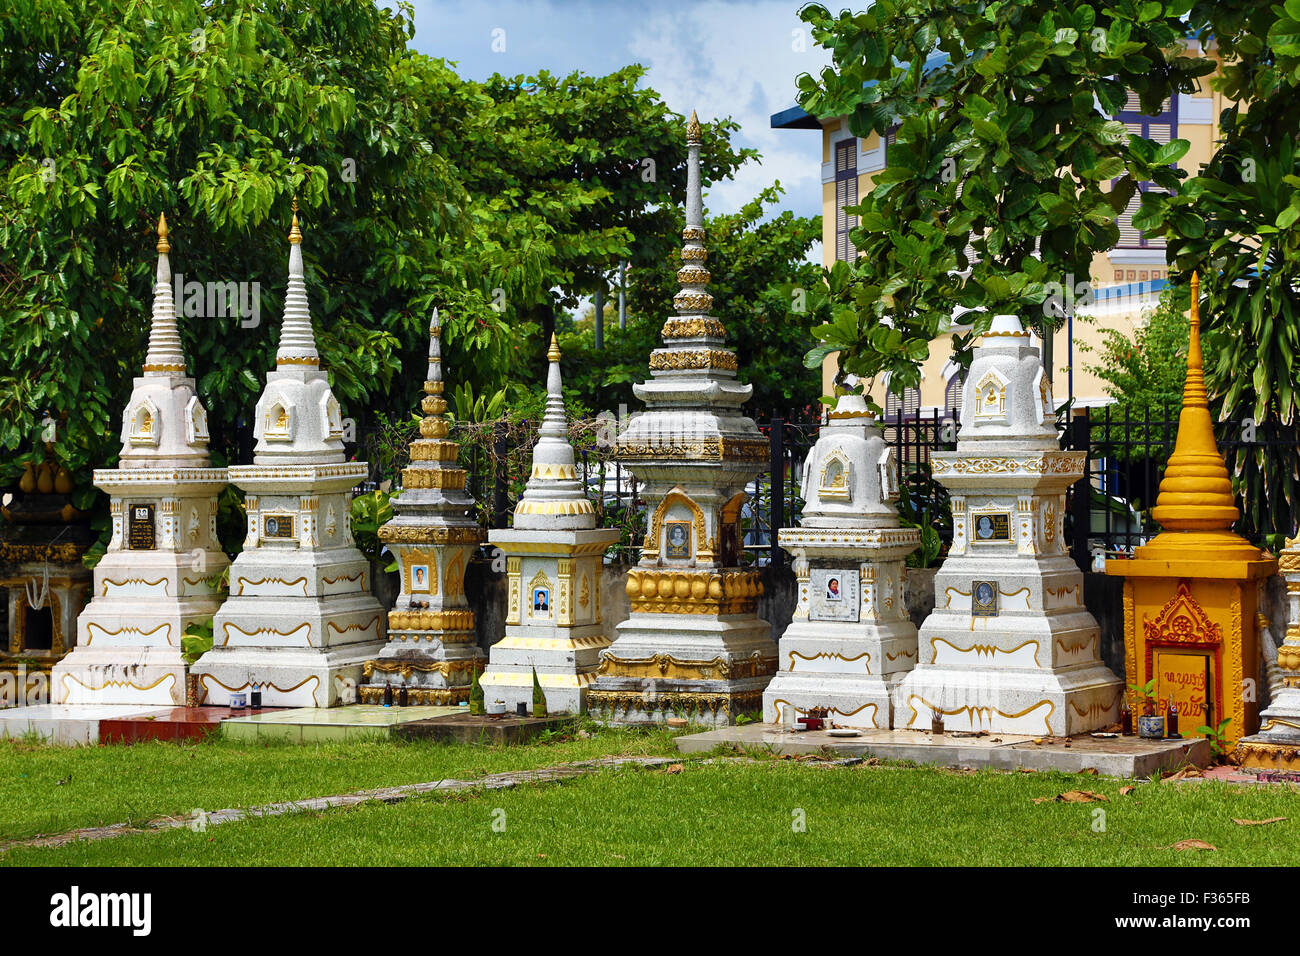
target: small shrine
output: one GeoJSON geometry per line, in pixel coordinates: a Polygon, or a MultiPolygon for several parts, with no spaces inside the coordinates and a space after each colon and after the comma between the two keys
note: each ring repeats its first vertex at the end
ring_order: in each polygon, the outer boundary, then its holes
{"type": "Polygon", "coordinates": [[[1122,683],[1099,659],[1100,626],[1084,606],[1082,574],[1066,551],[1063,525],[1066,489],[1083,476],[1086,451],[1060,451],[1050,383],[1036,347],[1016,316],[999,314],[977,344],[966,381],[956,451],[932,453],[933,475],[951,492],[953,538],[949,553],[935,579],[935,608],[920,628],[918,665],[900,682],[895,699],[895,728],[928,728],[937,716],[947,729],[1067,736],[1097,729],[1118,720],[1122,683]]]}
{"type": "MultiPolygon", "coordinates": [[[[1239,517],[1225,461],[1216,446],[1203,376],[1199,318],[1199,277],[1194,273],[1191,280],[1190,337],[1183,401],[1175,447],[1167,464],[1152,515],[1164,530],[1149,543],[1136,549],[1132,559],[1107,560],[1106,573],[1124,577],[1124,640],[1128,684],[1142,686],[1154,679],[1154,693],[1162,712],[1173,702],[1179,712],[1179,732],[1188,737],[1200,725],[1215,727],[1226,718],[1224,737],[1229,742],[1254,732],[1258,723],[1256,683],[1260,650],[1257,635],[1257,612],[1261,580],[1277,572],[1278,562],[1229,529],[1239,517]]],[[[1134,713],[1141,713],[1142,701],[1136,695],[1129,701],[1134,713]]]]}
{"type": "Polygon", "coordinates": [[[765,722],[783,723],[788,707],[798,716],[821,711],[839,726],[890,729],[893,689],[917,661],[917,630],[909,618],[904,593],[905,560],[920,544],[920,529],[901,527],[894,503],[898,496],[894,456],[861,395],[843,395],[837,402],[806,461],[801,486],[805,501],[800,527],[780,529],[779,544],[792,554],[799,595],[792,622],[780,640],[779,670],[763,694],[765,722]]]}
{"type": "Polygon", "coordinates": [[[111,539],[94,572],[93,597],[77,621],[78,645],[53,671],[53,698],[58,703],[186,704],[186,668],[180,643],[188,625],[207,622],[220,606],[223,594],[221,579],[229,563],[216,536],[218,496],[226,484],[226,469],[209,467],[207,414],[188,373],[177,324],[169,260],[170,244],[166,219],[159,216],[157,252],[158,256],[148,351],[123,415],[118,468],[94,470],[94,484],[110,496],[111,539]]]}
{"type": "Polygon", "coordinates": [[[202,703],[225,705],[233,694],[259,691],[264,706],[325,707],[354,700],[363,665],[380,651],[384,634],[384,610],[370,592],[370,563],[355,546],[350,523],[351,490],[368,476],[367,463],[345,460],[341,412],[316,348],[306,289],[296,200],[291,228],[288,283],[275,371],[269,372],[254,414],[254,464],[229,467],[229,481],[246,493],[247,532],[242,551],[230,567],[228,598],[214,618],[213,646],[195,665],[202,703]]]}
{"type": "Polygon", "coordinates": [[[562,391],[559,348],[553,335],[548,352],[547,405],[526,488],[514,511],[513,528],[490,531],[488,540],[505,554],[508,579],[508,604],[505,637],[490,648],[490,664],[480,680],[487,701],[502,700],[513,714],[521,703],[532,710],[534,670],[545,698],[548,714],[584,712],[588,686],[595,679],[599,653],[611,644],[602,632],[600,600],[604,552],[621,537],[618,529],[597,528],[595,511],[576,470],[574,451],[570,443],[562,391]]]}
{"type": "Polygon", "coordinates": [[[6,687],[0,683],[0,706],[48,699],[47,673],[75,645],[78,616],[87,599],[93,577],[82,560],[93,538],[86,516],[73,505],[74,477],[54,458],[52,442],[44,442],[44,461],[26,463],[18,483],[6,491],[0,510],[0,626],[0,671],[14,673],[13,690],[21,689],[20,700],[9,699],[6,687]]]}
{"type": "Polygon", "coordinates": [[[763,590],[758,569],[741,565],[741,513],[747,486],[768,468],[768,443],[739,407],[750,398],[752,387],[738,382],[736,354],[725,347],[725,328],[710,313],[700,171],[701,128],[694,112],[687,126],[688,182],[676,312],[660,330],[664,345],[650,355],[651,380],[634,386],[634,394],[649,406],[633,417],[618,438],[617,455],[642,484],[647,510],[647,531],[639,564],[629,573],[626,587],[632,614],[617,627],[617,639],[601,653],[598,677],[587,694],[591,715],[610,722],[662,721],[680,714],[705,724],[731,724],[739,714],[761,710],[763,692],[777,666],[770,625],[757,616],[757,600],[763,590]]]}
{"type": "MultiPolygon", "coordinates": [[[[1283,644],[1277,651],[1276,670],[1270,678],[1270,700],[1268,706],[1259,716],[1259,732],[1240,738],[1233,754],[1240,765],[1249,768],[1294,770],[1300,767],[1300,539],[1292,538],[1281,553],[1279,562],[1281,573],[1285,576],[1289,620],[1283,644]]],[[[1271,640],[1266,633],[1259,640],[1271,640]]]]}
{"type": "Polygon", "coordinates": [[[400,574],[400,593],[388,617],[388,641],[364,666],[363,703],[450,705],[467,701],[475,673],[481,670],[484,656],[476,644],[474,612],[468,606],[463,583],[467,567],[483,538],[474,513],[474,500],[466,492],[467,473],[458,466],[460,445],[447,437],[450,431],[441,356],[441,327],[436,309],[430,329],[430,342],[419,438],[410,444],[410,463],[402,472],[402,489],[393,500],[394,516],[379,529],[378,536],[396,557],[400,574]]]}

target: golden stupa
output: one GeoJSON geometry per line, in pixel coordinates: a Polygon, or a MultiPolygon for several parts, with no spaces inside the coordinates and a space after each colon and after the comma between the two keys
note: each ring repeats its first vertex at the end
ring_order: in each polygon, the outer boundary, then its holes
{"type": "MultiPolygon", "coordinates": [[[[1190,330],[1187,372],[1175,448],[1169,459],[1152,514],[1163,532],[1135,551],[1132,559],[1107,560],[1106,573],[1124,577],[1124,638],[1127,683],[1140,686],[1155,677],[1155,694],[1164,709],[1172,698],[1180,713],[1179,731],[1185,737],[1193,735],[1197,726],[1230,718],[1224,737],[1232,741],[1253,731],[1258,720],[1255,686],[1259,671],[1257,613],[1260,580],[1277,572],[1277,561],[1231,530],[1239,516],[1226,463],[1216,446],[1204,380],[1199,317],[1199,277],[1194,273],[1191,280],[1190,330]]],[[[1129,701],[1135,713],[1141,713],[1141,700],[1134,694],[1129,701]]]]}

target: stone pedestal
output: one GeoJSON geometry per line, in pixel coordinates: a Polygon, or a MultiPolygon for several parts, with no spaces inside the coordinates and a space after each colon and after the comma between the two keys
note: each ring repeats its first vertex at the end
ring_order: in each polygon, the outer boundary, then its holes
{"type": "Polygon", "coordinates": [[[393,500],[394,517],[380,528],[379,537],[398,560],[401,588],[388,620],[388,642],[364,665],[361,701],[370,704],[383,704],[387,688],[392,688],[394,703],[437,705],[458,704],[468,699],[475,672],[482,669],[483,654],[475,642],[474,617],[464,594],[464,579],[468,564],[483,539],[473,512],[475,502],[465,491],[467,475],[457,464],[460,446],[447,438],[450,429],[444,392],[439,318],[436,309],[432,323],[420,438],[410,445],[410,465],[402,471],[402,490],[393,500]]]}
{"type": "Polygon", "coordinates": [[[534,671],[545,698],[548,714],[584,712],[588,687],[594,681],[600,652],[611,644],[602,634],[600,596],[605,551],[621,536],[617,529],[597,529],[594,510],[577,472],[564,409],[558,344],[553,335],[548,353],[547,408],[533,453],[529,480],[514,513],[513,528],[491,531],[488,539],[506,555],[508,579],[508,605],[505,637],[491,648],[489,665],[481,680],[486,702],[502,701],[512,714],[522,702],[532,712],[534,671]]]}
{"type": "Polygon", "coordinates": [[[781,724],[786,707],[803,716],[813,709],[824,709],[835,725],[879,729],[891,727],[893,690],[903,675],[917,662],[917,632],[908,615],[903,585],[906,556],[920,545],[920,530],[901,527],[893,503],[898,495],[893,457],[860,396],[842,396],[806,461],[801,486],[805,500],[801,527],[779,531],[779,544],[793,555],[799,598],[791,623],[780,640],[779,670],[762,696],[764,721],[781,724]]]}
{"type": "Polygon", "coordinates": [[[1063,525],[1066,489],[1083,475],[1086,453],[1059,450],[1050,385],[1036,349],[1015,316],[997,316],[977,347],[965,384],[957,450],[932,454],[933,476],[950,490],[954,530],[950,553],[935,578],[936,608],[920,628],[917,666],[898,685],[894,703],[896,728],[928,729],[933,715],[942,714],[945,729],[1063,736],[1090,731],[1118,720],[1122,682],[1099,661],[1099,625],[1083,605],[1083,575],[1066,552],[1063,525]]]}
{"type": "Polygon", "coordinates": [[[229,468],[230,481],[245,492],[248,523],[243,549],[230,568],[230,596],[214,618],[214,646],[195,665],[202,704],[225,705],[233,694],[261,690],[263,706],[325,707],[354,701],[363,666],[383,646],[384,614],[369,588],[370,564],[355,546],[350,527],[351,489],[369,476],[366,463],[344,461],[342,416],[315,347],[304,281],[300,233],[296,207],[290,237],[289,281],[276,370],[269,373],[255,412],[254,434],[257,439],[253,464],[229,468]]]}
{"type": "Polygon", "coordinates": [[[188,626],[207,623],[222,602],[222,575],[229,563],[216,536],[218,496],[226,484],[226,468],[208,468],[207,414],[188,375],[177,329],[168,256],[170,249],[165,219],[160,219],[156,283],[148,354],[123,416],[119,468],[94,471],[94,484],[110,496],[112,535],[106,553],[95,568],[93,598],[77,620],[77,647],[53,671],[53,698],[56,703],[184,705],[186,668],[180,643],[188,626]]]}
{"type": "Polygon", "coordinates": [[[632,616],[618,626],[616,641],[602,653],[598,677],[587,695],[592,715],[613,723],[663,720],[679,714],[705,724],[732,723],[739,714],[759,711],[763,691],[776,669],[776,647],[756,610],[761,587],[758,571],[741,566],[741,513],[748,485],[767,468],[769,448],[753,422],[738,411],[753,390],[736,379],[737,359],[725,346],[725,328],[709,314],[713,299],[708,293],[699,164],[700,127],[693,114],[687,130],[688,186],[679,293],[673,299],[677,313],[662,328],[663,346],[650,355],[651,380],[633,387],[649,410],[634,416],[618,439],[618,458],[641,480],[648,511],[647,533],[640,563],[627,577],[632,616]]]}

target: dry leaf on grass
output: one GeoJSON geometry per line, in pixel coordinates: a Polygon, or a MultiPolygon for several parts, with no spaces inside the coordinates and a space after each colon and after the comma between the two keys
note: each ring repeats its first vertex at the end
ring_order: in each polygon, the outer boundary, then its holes
{"type": "Polygon", "coordinates": [[[665,770],[666,773],[671,774],[679,773],[684,771],[684,764],[679,763],[668,766],[665,770]]]}
{"type": "Polygon", "coordinates": [[[1257,826],[1271,824],[1285,821],[1289,818],[1283,817],[1275,817],[1262,820],[1256,820],[1233,818],[1233,822],[1240,826],[1257,826]]]}
{"type": "Polygon", "coordinates": [[[1089,791],[1071,790],[1053,797],[1034,798],[1034,803],[1055,802],[1081,803],[1104,802],[1110,802],[1105,795],[1089,791]]]}
{"type": "Polygon", "coordinates": [[[1100,772],[1095,768],[1083,768],[1077,772],[1081,775],[1091,775],[1096,776],[1100,772]]]}
{"type": "Polygon", "coordinates": [[[1202,851],[1206,850],[1213,851],[1217,850],[1217,847],[1204,841],[1196,839],[1185,839],[1172,844],[1170,848],[1181,851],[1186,850],[1193,850],[1202,851]]]}
{"type": "Polygon", "coordinates": [[[1016,772],[1029,774],[1030,773],[1036,773],[1038,772],[1035,768],[1021,767],[1016,768],[1016,772]]]}
{"type": "Polygon", "coordinates": [[[1171,775],[1163,778],[1162,782],[1174,782],[1186,779],[1198,778],[1202,778],[1204,775],[1200,769],[1195,767],[1186,767],[1171,775]]]}
{"type": "Polygon", "coordinates": [[[1128,785],[1127,786],[1121,787],[1119,791],[1119,795],[1126,796],[1132,793],[1136,790],[1136,786],[1128,785]]]}

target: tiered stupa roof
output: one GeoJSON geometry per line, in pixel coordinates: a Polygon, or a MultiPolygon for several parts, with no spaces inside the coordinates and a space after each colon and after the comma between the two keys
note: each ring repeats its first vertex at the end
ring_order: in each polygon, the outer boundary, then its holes
{"type": "Polygon", "coordinates": [[[574,451],[568,439],[567,418],[563,399],[560,364],[561,355],[554,333],[546,356],[549,362],[546,409],[538,441],[533,450],[531,471],[525,490],[515,509],[514,527],[518,529],[581,530],[595,528],[596,521],[594,509],[577,474],[574,451]]]}
{"type": "Polygon", "coordinates": [[[196,395],[194,380],[188,376],[177,323],[169,258],[170,247],[168,226],[164,215],[160,215],[158,225],[157,262],[148,349],[141,376],[135,378],[132,394],[124,412],[121,436],[123,444],[119,467],[129,469],[178,466],[189,467],[206,467],[208,463],[208,435],[206,411],[196,395]]]}

